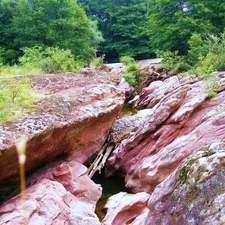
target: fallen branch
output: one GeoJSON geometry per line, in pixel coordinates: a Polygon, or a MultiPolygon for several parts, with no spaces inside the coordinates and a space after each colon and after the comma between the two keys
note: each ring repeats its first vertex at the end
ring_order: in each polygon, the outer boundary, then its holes
{"type": "Polygon", "coordinates": [[[86,174],[88,174],[89,175],[97,163],[99,159],[107,147],[108,143],[105,143],[100,150],[96,158],[89,168],[86,172],[86,174]]]}
{"type": "Polygon", "coordinates": [[[114,148],[114,143],[110,143],[110,139],[109,137],[104,145],[103,145],[96,158],[89,168],[86,173],[90,178],[97,172],[95,171],[99,171],[99,175],[101,173],[101,169],[104,167],[107,160],[109,156],[114,148]]]}

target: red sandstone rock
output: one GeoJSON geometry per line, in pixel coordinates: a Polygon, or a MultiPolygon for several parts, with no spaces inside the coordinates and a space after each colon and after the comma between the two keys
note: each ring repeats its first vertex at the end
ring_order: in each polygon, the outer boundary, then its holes
{"type": "Polygon", "coordinates": [[[9,195],[18,184],[19,178],[19,170],[16,150],[15,145],[15,141],[23,135],[28,137],[26,152],[27,159],[25,168],[28,173],[50,162],[59,160],[59,158],[67,158],[67,161],[73,160],[83,163],[96,153],[101,147],[105,141],[113,124],[123,105],[125,98],[124,94],[125,90],[117,88],[121,78],[111,76],[104,74],[92,77],[92,78],[77,74],[70,75],[53,75],[31,76],[32,79],[37,82],[35,88],[39,91],[51,93],[36,106],[36,111],[30,113],[25,117],[15,122],[3,124],[0,128],[0,164],[1,168],[0,179],[0,202],[9,195]]]}
{"type": "Polygon", "coordinates": [[[86,168],[82,165],[74,162],[64,163],[57,167],[38,179],[38,181],[31,187],[26,190],[25,201],[21,201],[21,194],[11,199],[0,208],[0,224],[14,225],[15,224],[43,225],[50,224],[71,224],[78,225],[91,224],[95,225],[100,224],[99,220],[94,212],[96,203],[101,195],[101,187],[90,180],[87,175],[81,175],[86,172],[86,168]]]}
{"type": "Polygon", "coordinates": [[[145,191],[149,193],[153,192],[155,187],[173,172],[181,162],[197,149],[208,144],[225,140],[225,92],[221,92],[214,98],[208,99],[208,93],[205,87],[206,82],[199,80],[189,80],[185,78],[172,77],[162,82],[153,83],[145,91],[146,94],[140,95],[140,104],[151,107],[151,110],[145,118],[116,149],[108,161],[109,166],[121,171],[125,175],[126,187],[135,192],[145,191]]]}
{"type": "Polygon", "coordinates": [[[225,224],[225,182],[224,178],[225,174],[225,142],[221,143],[214,143],[198,150],[185,159],[179,167],[165,180],[156,187],[149,200],[148,205],[149,209],[148,216],[146,214],[145,225],[156,225],[161,224],[176,225],[180,224],[184,225],[191,224],[197,224],[201,225],[210,224],[225,224]]]}
{"type": "Polygon", "coordinates": [[[146,193],[130,194],[122,192],[119,193],[111,197],[110,197],[105,207],[107,209],[107,213],[104,219],[101,224],[104,225],[114,225],[131,224],[135,224],[139,223],[139,225],[143,225],[145,224],[141,222],[140,218],[136,218],[139,216],[144,213],[148,212],[147,205],[148,200],[150,196],[146,193]]]}

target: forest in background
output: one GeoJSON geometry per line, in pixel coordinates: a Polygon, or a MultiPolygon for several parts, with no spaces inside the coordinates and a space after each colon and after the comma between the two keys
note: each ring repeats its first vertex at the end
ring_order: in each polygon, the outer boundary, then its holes
{"type": "Polygon", "coordinates": [[[225,24],[225,2],[222,0],[215,1],[209,0],[191,0],[187,1],[183,0],[78,0],[78,2],[85,10],[90,19],[97,20],[105,41],[101,43],[99,49],[101,54],[106,54],[106,61],[117,61],[121,56],[128,55],[138,59],[149,58],[154,57],[157,50],[166,51],[177,51],[182,55],[187,54],[189,48],[188,41],[191,37],[193,33],[199,34],[202,39],[207,39],[209,34],[218,35],[224,32],[225,24]]]}
{"type": "Polygon", "coordinates": [[[155,57],[158,51],[178,51],[178,55],[186,55],[191,46],[188,43],[193,34],[198,34],[202,40],[207,40],[210,35],[219,35],[224,32],[225,22],[225,2],[222,0],[215,1],[209,0],[191,0],[187,1],[181,0],[80,0],[44,0],[40,1],[34,0],[0,0],[0,62],[4,64],[10,63],[11,64],[18,63],[18,59],[24,54],[24,48],[31,48],[38,46],[44,49],[51,47],[65,50],[69,50],[75,59],[89,63],[93,58],[95,50],[98,55],[104,55],[107,62],[118,62],[121,56],[130,56],[138,60],[155,57]]]}
{"type": "Polygon", "coordinates": [[[158,57],[163,58],[161,65],[165,71],[171,71],[176,74],[188,71],[189,74],[194,74],[208,80],[209,96],[215,96],[220,87],[214,70],[225,70],[225,0],[214,1],[210,0],[191,0],[187,1],[181,0],[57,0],[0,0],[0,122],[12,118],[16,108],[19,114],[18,108],[28,107],[36,102],[41,96],[34,96],[32,89],[33,84],[29,78],[15,79],[16,76],[31,74],[74,72],[78,71],[81,67],[88,66],[93,61],[97,67],[101,67],[104,62],[122,62],[126,65],[125,74],[121,74],[134,88],[140,81],[139,75],[141,70],[135,60],[158,57]],[[98,58],[93,59],[97,54],[98,58]]]}

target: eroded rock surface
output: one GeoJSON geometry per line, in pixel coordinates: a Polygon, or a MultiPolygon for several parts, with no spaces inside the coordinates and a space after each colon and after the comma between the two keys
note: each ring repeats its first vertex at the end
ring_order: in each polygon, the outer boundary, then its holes
{"type": "Polygon", "coordinates": [[[15,145],[15,141],[23,135],[26,135],[28,139],[26,151],[27,160],[25,169],[27,173],[32,172],[39,167],[47,164],[60,158],[69,161],[74,160],[77,162],[83,163],[98,151],[105,141],[113,124],[123,105],[125,99],[124,95],[125,91],[117,87],[120,82],[120,78],[104,73],[98,75],[94,74],[87,76],[80,74],[52,75],[34,76],[30,76],[36,83],[34,87],[36,91],[47,94],[46,96],[35,108],[33,112],[15,122],[7,123],[0,126],[1,137],[0,138],[0,164],[1,168],[0,179],[0,201],[4,200],[14,187],[18,186],[19,176],[19,170],[16,150],[15,145]]]}
{"type": "Polygon", "coordinates": [[[148,213],[147,203],[150,196],[146,193],[145,192],[134,194],[130,194],[123,192],[121,192],[111,197],[110,197],[105,207],[107,209],[108,209],[107,213],[104,219],[101,224],[104,225],[116,225],[129,224],[136,225],[134,224],[144,225],[143,221],[140,220],[139,216],[143,214],[145,215],[147,211],[148,213]]]}
{"type": "MultiPolygon", "coordinates": [[[[108,165],[117,171],[121,171],[125,175],[126,187],[135,193],[144,191],[148,193],[152,193],[157,185],[167,178],[179,165],[182,161],[199,148],[215,142],[224,142],[225,138],[225,91],[221,91],[216,97],[209,99],[206,81],[181,77],[173,76],[164,81],[158,81],[154,82],[141,93],[139,103],[141,107],[147,107],[151,109],[148,114],[130,134],[127,139],[123,140],[113,153],[108,162],[108,165]]],[[[220,81],[222,85],[224,82],[224,74],[220,81]]]]}
{"type": "Polygon", "coordinates": [[[94,212],[96,203],[100,197],[102,190],[100,186],[95,184],[85,173],[87,169],[86,167],[79,163],[73,162],[68,163],[64,163],[57,167],[48,171],[46,174],[41,176],[32,187],[28,188],[25,193],[25,200],[21,199],[21,195],[18,195],[7,202],[0,208],[0,224],[10,225],[19,224],[39,225],[56,224],[87,225],[100,225],[99,220],[94,212]]]}
{"type": "Polygon", "coordinates": [[[213,224],[217,225],[221,224],[225,224],[225,179],[224,181],[225,173],[225,142],[221,143],[215,143],[200,149],[184,160],[182,164],[164,181],[157,186],[149,199],[148,206],[150,210],[146,218],[145,225],[169,224],[189,225],[191,224],[208,225],[213,224]]]}

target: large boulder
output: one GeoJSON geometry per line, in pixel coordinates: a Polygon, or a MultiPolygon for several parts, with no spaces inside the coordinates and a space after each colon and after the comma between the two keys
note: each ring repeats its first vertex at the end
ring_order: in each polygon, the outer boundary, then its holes
{"type": "Polygon", "coordinates": [[[209,224],[207,225],[216,224],[214,225],[225,224],[225,182],[224,178],[225,174],[225,142],[221,143],[214,143],[198,150],[182,162],[182,164],[165,180],[156,187],[150,198],[148,203],[149,211],[145,221],[146,225],[168,224],[169,225],[184,225],[197,224],[202,225],[209,224]]]}
{"type": "Polygon", "coordinates": [[[149,210],[148,211],[147,205],[150,195],[144,192],[135,194],[130,194],[123,192],[121,192],[109,198],[105,207],[107,209],[107,213],[104,219],[101,224],[104,225],[120,225],[125,224],[140,225],[144,225],[145,221],[141,219],[145,217],[149,210]]]}
{"type": "Polygon", "coordinates": [[[164,81],[157,81],[152,83],[140,96],[139,102],[143,108],[144,105],[151,109],[148,113],[132,131],[129,135],[116,149],[108,161],[108,165],[112,174],[112,166],[115,171],[120,171],[125,177],[126,187],[135,193],[144,191],[148,193],[152,193],[157,185],[164,180],[179,166],[182,161],[199,148],[215,142],[224,142],[225,138],[225,92],[222,90],[224,82],[224,76],[220,75],[221,91],[215,98],[208,98],[207,82],[200,79],[192,79],[184,77],[173,76],[164,81]]]}
{"type": "Polygon", "coordinates": [[[88,77],[80,74],[72,74],[58,75],[50,74],[52,75],[34,76],[29,76],[35,83],[34,91],[45,93],[46,97],[36,105],[32,111],[22,118],[17,121],[7,123],[0,126],[0,164],[1,168],[0,179],[0,202],[4,200],[18,186],[19,176],[19,169],[15,144],[16,140],[26,134],[27,140],[26,155],[27,159],[25,167],[27,174],[33,173],[37,168],[59,160],[74,161],[82,163],[86,161],[98,151],[106,140],[110,130],[123,105],[125,98],[125,91],[117,87],[120,82],[120,78],[106,74],[92,75],[88,77]]]}
{"type": "Polygon", "coordinates": [[[94,212],[96,203],[101,196],[101,192],[102,190],[100,186],[95,184],[85,173],[87,169],[86,167],[79,163],[73,162],[68,163],[64,163],[57,167],[48,171],[46,174],[39,177],[34,185],[26,189],[25,196],[18,195],[3,204],[0,208],[0,224],[10,225],[19,224],[39,225],[56,224],[87,225],[100,225],[99,220],[94,212]]]}

